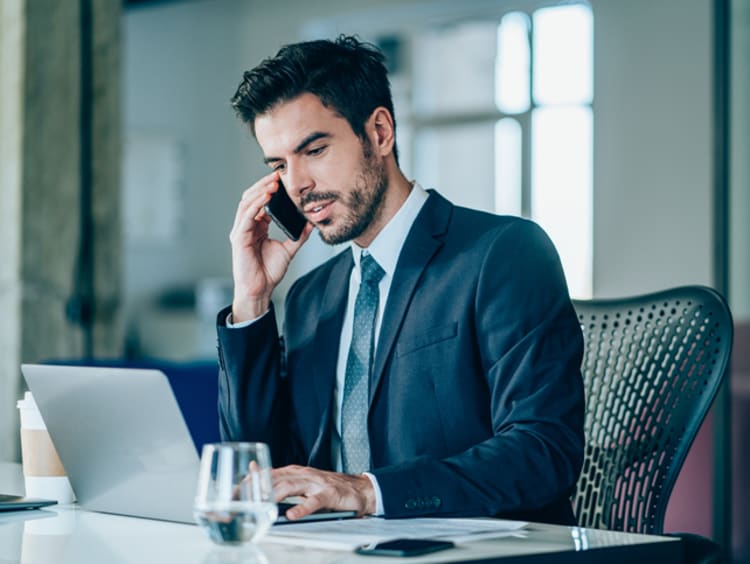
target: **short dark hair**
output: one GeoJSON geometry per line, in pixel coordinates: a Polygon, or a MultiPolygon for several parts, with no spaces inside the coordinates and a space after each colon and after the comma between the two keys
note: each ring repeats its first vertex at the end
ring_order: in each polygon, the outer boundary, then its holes
{"type": "MultiPolygon", "coordinates": [[[[395,128],[395,117],[384,55],[376,46],[362,41],[353,36],[342,35],[334,40],[317,40],[284,45],[275,56],[266,59],[253,69],[244,73],[242,81],[230,101],[241,120],[250,127],[255,136],[254,122],[257,116],[266,113],[279,104],[287,102],[305,93],[310,93],[318,97],[324,106],[334,111],[346,119],[354,132],[361,140],[366,141],[365,123],[377,107],[385,107],[391,114],[395,128]]],[[[393,154],[398,161],[396,146],[394,142],[393,154]]]]}

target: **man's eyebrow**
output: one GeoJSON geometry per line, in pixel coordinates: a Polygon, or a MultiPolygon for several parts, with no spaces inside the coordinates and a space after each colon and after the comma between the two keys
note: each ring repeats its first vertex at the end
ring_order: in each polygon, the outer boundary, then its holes
{"type": "MultiPolygon", "coordinates": [[[[305,137],[294,149],[293,152],[298,155],[301,152],[310,144],[318,140],[323,138],[327,138],[332,137],[330,133],[323,132],[317,131],[319,132],[314,132],[305,137]]],[[[282,160],[280,157],[267,157],[263,159],[265,164],[270,164],[282,160]]]]}

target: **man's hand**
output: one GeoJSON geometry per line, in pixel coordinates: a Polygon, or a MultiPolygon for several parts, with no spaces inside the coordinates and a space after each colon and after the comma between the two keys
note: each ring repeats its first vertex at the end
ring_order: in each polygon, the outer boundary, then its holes
{"type": "Polygon", "coordinates": [[[273,172],[261,179],[245,191],[238,206],[230,238],[232,250],[232,265],[234,281],[234,295],[232,307],[233,322],[237,323],[260,316],[269,308],[272,291],[284,276],[291,260],[308,238],[313,228],[311,224],[307,225],[298,241],[280,241],[269,239],[268,232],[271,219],[265,211],[264,207],[272,195],[279,187],[277,172],[273,172]]]}
{"type": "Polygon", "coordinates": [[[292,520],[300,518],[321,509],[342,510],[355,510],[358,516],[374,513],[376,508],[375,493],[370,479],[363,475],[351,475],[320,470],[308,467],[292,465],[272,470],[272,480],[277,502],[289,496],[301,496],[304,502],[287,511],[286,516],[292,520]]]}

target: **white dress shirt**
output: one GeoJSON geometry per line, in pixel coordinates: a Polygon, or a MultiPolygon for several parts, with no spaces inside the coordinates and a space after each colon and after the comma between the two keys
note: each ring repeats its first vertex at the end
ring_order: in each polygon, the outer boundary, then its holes
{"type": "MultiPolygon", "coordinates": [[[[375,324],[375,335],[374,348],[376,352],[384,308],[387,301],[397,262],[407,236],[412,225],[429,195],[419,184],[414,183],[413,188],[402,206],[381,231],[366,250],[377,262],[385,273],[379,284],[379,301],[375,324]]],[[[360,283],[360,260],[363,249],[353,242],[350,244],[355,264],[350,276],[347,304],[341,335],[336,370],[336,382],[334,392],[333,416],[334,428],[332,439],[332,466],[338,471],[342,471],[342,464],[340,444],[341,420],[341,411],[347,359],[351,342],[355,302],[360,283]]],[[[369,473],[363,473],[372,481],[376,495],[376,515],[382,515],[384,511],[381,491],[374,476],[369,473]]],[[[235,324],[231,324],[231,313],[226,320],[227,326],[236,328],[245,327],[255,322],[258,318],[235,324]]]]}

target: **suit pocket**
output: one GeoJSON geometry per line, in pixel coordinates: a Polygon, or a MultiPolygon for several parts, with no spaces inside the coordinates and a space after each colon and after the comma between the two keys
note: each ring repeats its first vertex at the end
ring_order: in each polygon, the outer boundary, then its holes
{"type": "Polygon", "coordinates": [[[418,334],[405,337],[399,340],[396,347],[396,356],[400,357],[426,347],[457,337],[457,321],[443,326],[429,328],[418,334]]]}

